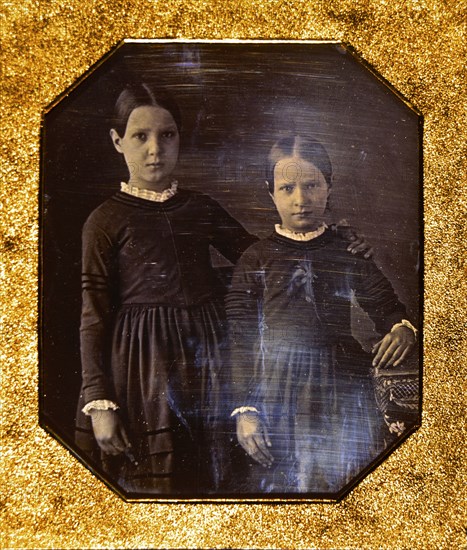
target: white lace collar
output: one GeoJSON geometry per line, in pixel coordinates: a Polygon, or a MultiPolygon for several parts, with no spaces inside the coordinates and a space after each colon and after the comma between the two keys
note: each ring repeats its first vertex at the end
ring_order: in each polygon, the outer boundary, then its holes
{"type": "Polygon", "coordinates": [[[324,223],[314,231],[303,233],[291,231],[282,227],[279,223],[275,225],[275,231],[280,235],[293,240],[298,241],[309,241],[318,237],[324,233],[328,226],[324,223]]]}
{"type": "Polygon", "coordinates": [[[141,198],[147,200],[157,202],[164,202],[173,196],[177,193],[178,181],[173,181],[170,187],[161,192],[159,192],[147,189],[142,189],[124,182],[121,183],[121,191],[130,195],[141,198]]]}

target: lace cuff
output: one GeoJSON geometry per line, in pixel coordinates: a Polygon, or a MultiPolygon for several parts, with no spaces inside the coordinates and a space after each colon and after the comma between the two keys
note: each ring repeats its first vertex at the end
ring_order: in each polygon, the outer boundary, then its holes
{"type": "Polygon", "coordinates": [[[251,412],[259,414],[259,412],[257,408],[256,407],[248,406],[244,406],[234,409],[230,416],[233,417],[237,416],[236,415],[248,412],[251,412]]]}
{"type": "Polygon", "coordinates": [[[90,416],[92,410],[114,410],[114,411],[119,409],[118,405],[112,401],[104,399],[97,400],[93,400],[88,403],[83,407],[82,411],[85,415],[90,416]]]}
{"type": "Polygon", "coordinates": [[[393,325],[390,332],[392,332],[397,328],[401,326],[404,326],[412,330],[414,334],[416,342],[418,338],[418,331],[408,320],[404,319],[402,319],[402,321],[393,325]]]}

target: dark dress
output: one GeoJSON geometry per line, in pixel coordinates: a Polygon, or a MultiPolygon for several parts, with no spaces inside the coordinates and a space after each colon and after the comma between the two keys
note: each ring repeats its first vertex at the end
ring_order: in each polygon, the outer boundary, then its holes
{"type": "Polygon", "coordinates": [[[179,492],[206,492],[217,490],[228,471],[225,460],[223,417],[227,416],[220,376],[225,336],[224,286],[211,264],[210,247],[214,247],[233,263],[256,240],[214,200],[203,194],[179,189],[176,195],[161,203],[145,200],[120,192],[105,202],[90,215],[83,228],[81,348],[83,385],[78,408],[76,438],[79,446],[91,455],[96,449],[90,419],[81,412],[83,405],[93,400],[106,399],[114,401],[131,441],[136,465],[124,455],[115,458],[102,454],[101,458],[104,469],[129,492],[171,494],[179,492]]]}
{"type": "Polygon", "coordinates": [[[268,469],[254,463],[249,465],[249,475],[242,474],[238,480],[239,489],[248,492],[286,493],[303,492],[326,496],[337,494],[382,452],[390,435],[376,406],[370,375],[371,358],[351,335],[351,303],[354,296],[374,322],[376,330],[381,334],[388,332],[395,323],[406,317],[405,308],[399,301],[388,281],[372,261],[347,252],[348,242],[341,238],[336,229],[327,229],[322,235],[310,241],[295,241],[275,233],[270,237],[251,246],[237,264],[227,302],[227,310],[231,333],[231,367],[234,407],[249,406],[257,409],[266,425],[272,442],[273,466],[268,469]]]}

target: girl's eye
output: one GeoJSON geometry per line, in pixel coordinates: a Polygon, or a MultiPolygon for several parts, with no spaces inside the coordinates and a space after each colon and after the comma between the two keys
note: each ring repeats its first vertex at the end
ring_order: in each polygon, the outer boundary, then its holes
{"type": "Polygon", "coordinates": [[[317,183],[315,182],[311,182],[306,185],[307,190],[308,189],[315,189],[317,187],[317,183]]]}
{"type": "Polygon", "coordinates": [[[293,191],[294,187],[293,185],[285,185],[280,187],[280,190],[283,191],[287,193],[289,193],[293,191]]]}
{"type": "Polygon", "coordinates": [[[147,140],[147,135],[143,132],[138,132],[140,133],[135,134],[135,138],[138,140],[143,142],[147,140]]]}
{"type": "Polygon", "coordinates": [[[172,131],[167,131],[162,134],[162,136],[166,139],[170,139],[174,137],[175,137],[175,131],[174,131],[170,130],[172,131]]]}

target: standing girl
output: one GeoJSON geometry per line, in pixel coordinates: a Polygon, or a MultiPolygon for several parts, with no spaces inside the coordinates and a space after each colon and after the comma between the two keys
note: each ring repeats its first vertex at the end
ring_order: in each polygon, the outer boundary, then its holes
{"type": "Polygon", "coordinates": [[[222,285],[211,264],[210,247],[214,247],[233,263],[255,239],[214,200],[204,194],[180,189],[172,175],[178,161],[181,122],[178,108],[171,98],[157,93],[145,83],[128,86],[120,95],[116,104],[116,117],[110,135],[116,150],[124,157],[129,173],[129,182],[121,184],[121,190],[91,213],[83,228],[81,347],[83,381],[77,420],[77,443],[89,453],[97,441],[104,470],[128,492],[156,494],[201,493],[217,490],[224,474],[221,418],[222,390],[220,381],[221,357],[225,329],[222,285]]]}
{"type": "Polygon", "coordinates": [[[376,406],[370,375],[371,365],[381,367],[398,364],[406,358],[415,341],[415,330],[407,320],[407,314],[388,281],[371,260],[361,255],[348,255],[346,242],[335,228],[326,227],[324,220],[331,188],[332,168],[328,153],[318,141],[300,136],[292,136],[279,140],[269,153],[268,186],[281,220],[270,237],[252,245],[238,261],[227,303],[232,343],[232,383],[238,441],[253,460],[248,481],[243,487],[246,492],[290,493],[304,492],[327,496],[338,493],[383,451],[389,432],[376,406]],[[373,347],[374,357],[367,355],[351,334],[351,299],[353,294],[384,337],[373,347]]]}

